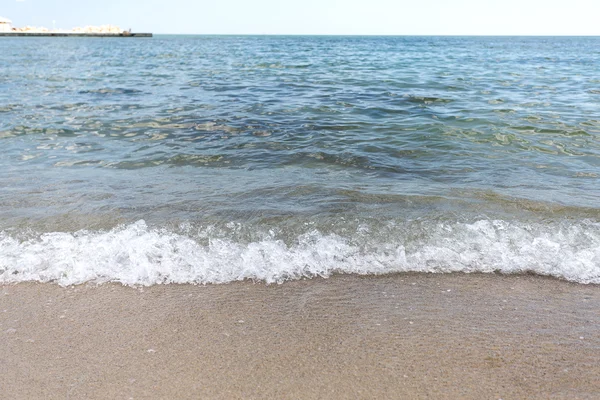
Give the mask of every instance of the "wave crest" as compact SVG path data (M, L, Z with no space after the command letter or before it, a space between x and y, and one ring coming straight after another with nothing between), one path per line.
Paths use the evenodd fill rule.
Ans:
M398 226L392 235L388 232L380 235L371 228L364 228L347 237L335 233L323 234L316 229L297 235L291 244L270 234L261 240L246 242L221 235L209 235L214 229L205 229L196 236L150 227L143 221L100 232L79 231L72 233L57 232L40 234L22 241L6 232L0 233L0 283L12 283L28 281L53 282L66 286L90 282L117 282L127 285L148 285L172 283L188 283L197 284L224 283L248 279L272 283L317 276L327 277L335 273L382 274L401 272L427 272L432 273L465 272L535 273L581 283L600 284L600 224L594 222L529 224L516 222L482 220L472 223L448 223L432 222ZM205 244L201 238L209 236Z

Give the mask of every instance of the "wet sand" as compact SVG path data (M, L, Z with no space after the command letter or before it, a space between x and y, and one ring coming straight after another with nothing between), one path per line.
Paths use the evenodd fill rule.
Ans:
M249 282L207 286L177 285L131 288L114 284L63 288L50 284L22 284L0 287L0 387L3 398L20 399L40 398L57 399L264 398L320 399L325 398L416 398L517 399L528 398L600 399L600 287L533 276L399 274L381 277L338 276L328 279L315 279L268 286Z

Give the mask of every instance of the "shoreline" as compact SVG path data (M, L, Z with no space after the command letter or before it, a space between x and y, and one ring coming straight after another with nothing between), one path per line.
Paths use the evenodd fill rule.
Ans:
M331 278L293 281L278 285L247 282L202 286L169 284L135 288L112 284L63 287L53 284L23 283L0 286L0 386L8 398L428 398L597 398L600 394L600 314L600 287L529 275L443 274L404 273L382 276L339 275Z
M4 32L0 33L0 37L129 37L146 38L153 37L153 33L56 33L46 32L48 33L40 32Z

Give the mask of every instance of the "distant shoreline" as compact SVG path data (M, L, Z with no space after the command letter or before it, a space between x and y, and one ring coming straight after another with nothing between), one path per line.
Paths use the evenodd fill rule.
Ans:
M0 32L0 37L136 37L138 38L143 37L147 38L149 37L153 37L153 33L67 33L45 32Z

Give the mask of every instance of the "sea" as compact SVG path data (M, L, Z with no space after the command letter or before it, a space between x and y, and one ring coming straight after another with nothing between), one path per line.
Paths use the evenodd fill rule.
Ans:
M34 281L68 285L113 282L136 286L177 283L218 284L244 280L273 283L343 274L376 275L410 272L449 273L535 274L583 284L600 284L600 37L176 36L150 38L0 38L0 284Z

